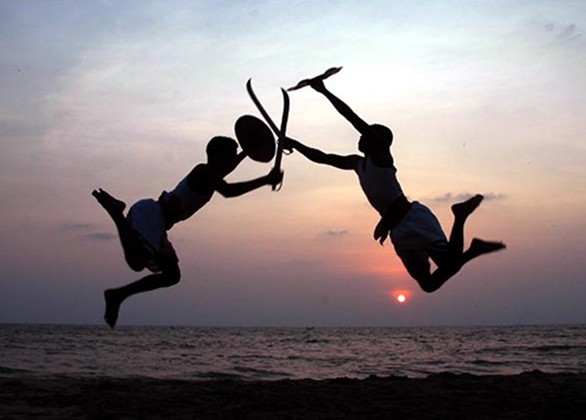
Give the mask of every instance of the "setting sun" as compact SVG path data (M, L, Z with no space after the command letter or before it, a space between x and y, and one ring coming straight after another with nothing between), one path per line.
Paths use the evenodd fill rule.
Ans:
M393 302L400 305L408 303L410 296L410 292L406 290L402 289L404 290L396 290L390 293L390 296Z

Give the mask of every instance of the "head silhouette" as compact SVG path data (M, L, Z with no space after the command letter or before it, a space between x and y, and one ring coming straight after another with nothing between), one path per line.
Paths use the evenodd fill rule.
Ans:
M380 124L371 124L366 132L361 135L358 146L360 151L366 154L388 150L393 141L393 132L387 127Z
M234 167L237 155L238 144L234 139L222 136L216 136L209 141L206 148L206 152L208 160L208 164L212 166L220 172L226 174L232 171Z

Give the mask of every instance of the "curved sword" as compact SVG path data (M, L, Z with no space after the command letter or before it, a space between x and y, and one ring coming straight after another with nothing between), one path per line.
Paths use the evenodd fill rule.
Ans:
M280 169L282 159L284 143L283 139L286 135L288 119L290 104L289 96L287 92L282 88L281 89L284 103L281 122L280 133L281 136L278 139L278 145L276 155L274 168Z
M250 97L257 108L269 126L276 135L278 139L278 145L276 155L274 168L280 169L283 151L283 144L287 127L290 104L288 93L283 89L281 89L283 94L284 105L281 123L281 128L279 129L266 111L253 90L252 85L252 80L249 79L246 85L247 91ZM273 188L274 191L278 186L274 185Z
M282 137L279 128L275 124L258 99L252 88L251 81L253 79L249 79L246 85L248 93L250 97L261 114L269 126L278 137Z

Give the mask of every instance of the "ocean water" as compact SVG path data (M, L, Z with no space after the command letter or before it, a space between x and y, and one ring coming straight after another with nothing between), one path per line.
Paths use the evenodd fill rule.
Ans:
M29 325L0 324L0 377L25 375L46 376L62 375L88 377L145 377L202 380L225 379L266 380L311 378L320 379L343 377L364 378L370 375L420 377L442 372L485 374L515 374L536 369L545 372L586 372L586 325L550 326L347 328L211 328L189 327L120 327L113 331L103 326Z

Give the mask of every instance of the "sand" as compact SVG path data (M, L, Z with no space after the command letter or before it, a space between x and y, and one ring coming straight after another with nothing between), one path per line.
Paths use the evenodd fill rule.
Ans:
M36 378L32 377L0 378L0 419L237 419L493 419L586 419L586 374L545 374L537 371L513 376L484 376L441 374L419 379L392 377L359 379L255 381L188 381L139 378L78 378L66 377Z

